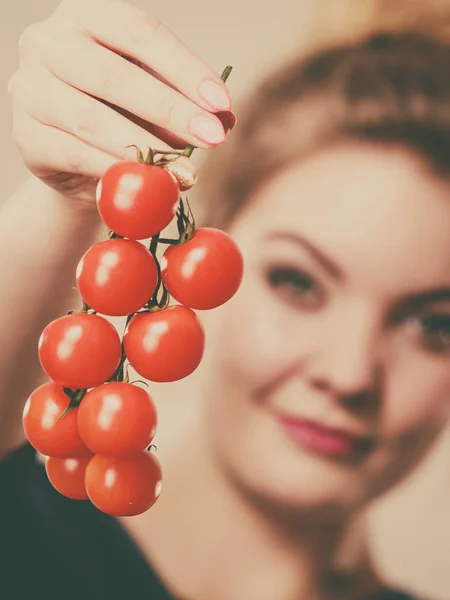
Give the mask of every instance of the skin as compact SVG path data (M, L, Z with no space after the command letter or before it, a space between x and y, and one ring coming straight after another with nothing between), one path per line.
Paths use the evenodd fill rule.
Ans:
M415 325L390 327L388 317L409 295L449 284L450 253L448 185L427 173L421 161L406 152L348 145L313 157L266 184L233 224L232 233L243 249L247 272L240 293L209 322L210 355L204 365L212 380L204 389L197 422L163 464L166 481L161 498L152 511L123 523L172 589L182 597L213 600L335 599L339 582L340 598L351 600L380 585L359 532L360 511L376 495L402 477L423 454L448 415L449 357L424 350ZM28 394L43 381L35 350L39 334L47 323L75 306L72 275L80 256L101 234L95 207L95 186L105 169L124 156L127 143L160 148L191 143L208 150L226 140L214 113L230 109L229 97L218 76L155 19L121 2L65 0L49 18L26 29L20 40L20 66L8 85L14 112L14 138L32 178L2 206L0 216L3 286L0 295L0 333L8 341L1 353L0 451L4 454L22 444L21 411ZM374 450L352 464L318 457L291 443L274 417L282 412L329 420L335 424L357 428L374 439ZM292 302L292 289L273 289L266 276L267 267L280 260L307 269L326 291L327 301L316 306L314 294ZM346 275L338 281L330 276L297 244L265 239L275 228L308 237ZM204 98L206 80L222 85L222 100ZM212 132L198 116L211 118L220 131L216 138ZM36 244L36 230L45 243ZM122 55L141 65L140 70Z
M421 459L448 419L450 403L450 338L448 330L450 300L418 301L425 293L450 289L449 185L428 172L422 160L403 148L347 143L324 150L267 182L234 222L230 232L243 251L246 268L243 284L234 299L207 319L209 347L205 370L210 377L203 393L197 422L164 467L166 486L154 510L125 524L175 591L189 598L270 600L276 590L279 598L357 598L380 585L361 534L364 508L380 494L402 479ZM369 435L372 449L351 459L324 456L294 442L277 420L284 413ZM447 314L447 329L442 332L440 350L429 350L431 336L424 334L419 321L424 314ZM307 273L315 285L272 284L267 270L287 266Z
M448 184L432 177L415 157L399 149L374 148L355 144L331 149L289 169L283 176L271 181L235 223L231 232L245 254L246 278L237 298L223 310L215 361L214 384L224 391L227 402L211 404L209 416L218 448L233 447L237 453L223 458L255 491L294 506L317 505L340 511L368 501L409 471L443 425L450 409L450 334L447 321L446 337L440 352L429 351L419 320L424 313L450 315L450 256ZM354 465L339 464L309 455L288 442L275 419L282 414L313 419L371 437L375 448ZM271 288L267 278L267 268L286 264L307 273L313 281L302 297L291 284ZM306 246L287 237L305 238L334 266L331 271L314 258ZM447 301L412 302L433 290L447 290ZM271 451L264 464L256 459L269 438ZM406 314L404 319L395 319L395 314ZM236 345L236 331L241 332Z
M80 304L73 287L73 274L79 259L90 245L103 238L103 228L96 209L95 194L98 180L107 168L119 160L136 158L136 153L126 145L135 144L144 150L149 147L166 150L191 144L204 149L212 149L226 140L225 133L235 121L230 109L230 96L220 77L153 16L119 0L64 0L49 17L26 28L19 40L19 67L9 80L8 89L12 104L14 140L25 165L32 175L14 195L4 201L0 208L0 267L3 284L0 293L0 332L2 339L11 340L0 349L0 457L14 450L25 440L20 417L28 395L46 379L40 367L36 350L40 333L47 324Z

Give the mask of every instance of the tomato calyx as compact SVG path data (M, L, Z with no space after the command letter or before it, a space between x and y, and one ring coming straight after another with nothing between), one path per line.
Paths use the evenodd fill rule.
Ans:
M154 149L149 147L145 155L139 147L133 144L125 146L128 148L135 148L137 155L137 161L143 164L154 166L159 166L163 167L167 162L171 162L175 160L180 156L186 156L186 150L162 150ZM155 157L160 155L162 158L155 160ZM169 156L173 156L175 158L166 158Z
M176 246L185 243L191 239L196 230L195 219L190 206L188 199L186 198L187 211L182 199L180 198L179 208L176 213L177 222L177 226L179 237L176 239L164 238L160 238L159 241L161 244L172 245Z
M177 217L177 224L179 235L179 244L182 244L190 240L194 234L196 229L195 219L193 214L189 203L186 197L187 211L185 209L184 202L180 199L180 205L176 215Z
M138 383L142 384L149 388L150 387L148 383L149 382L147 382L143 380L134 380L130 382L128 382L132 385L136 385Z
M153 295L149 302L144 307L144 312L154 312L158 310L162 310L168 306L170 301L170 296L162 281L161 269L157 255L158 244L161 243L160 236L158 233L151 240L149 248L150 253L153 255L157 268L157 284Z
M68 396L69 400L69 404L65 410L61 414L58 418L59 421L61 419L74 409L79 407L83 398L87 394L87 389L83 389L73 390L69 388L63 388L64 393Z
M83 299L82 301L82 307L78 309L73 309L67 312L66 314L68 315L84 313L89 314L96 315L97 313L98 312L89 307L89 306Z
M105 234L104 239L124 239L124 237L108 229Z
M86 394L88 389L80 389L74 390L70 388L63 388L64 393L67 395L70 401L68 406L58 418L58 420L61 419L74 409L79 407L81 401ZM67 312L67 315L83 313L95 315L98 313L90 308L86 302L82 298L82 307L78 309L74 309Z
M128 145L136 150L136 160L122 160L112 165L99 180L96 191L98 213L106 228L103 241L93 245L80 260L75 274L81 305L48 325L39 339L39 360L50 381L27 400L23 420L30 443L46 457L46 470L49 481L59 493L74 500L88 500L100 510L113 516L129 516L146 512L158 498L162 483L161 467L155 455L159 449L152 441L156 432L157 412L150 395L142 386L150 387L148 381L159 382L177 381L192 374L202 361L205 343L205 334L200 320L194 311L198 307L179 300L177 287L167 275L170 252L186 255L199 246L205 228L198 229L185 192L193 187L197 180L197 171L190 158L196 147L189 145L183 150L141 149L135 145ZM207 297L209 290L199 287L200 309L215 307ZM127 317L122 337L108 317ZM176 239L163 238L161 233L174 221L177 227ZM218 255L230 254L228 246L216 248L217 233L210 244ZM226 286L229 278L228 269L212 267L209 271L225 271ZM225 82L232 69L227 66L220 78ZM130 377L132 371L147 380ZM157 340L149 344L149 331ZM147 249L140 244L150 239ZM156 257L163 252L164 262ZM170 307L172 297L178 303Z

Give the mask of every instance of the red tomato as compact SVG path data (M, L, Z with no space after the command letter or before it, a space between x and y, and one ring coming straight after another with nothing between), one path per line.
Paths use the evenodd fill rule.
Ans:
M186 243L176 246L169 246L161 261L162 278L165 286L173 298L182 304L191 308L204 310L215 308L225 303L238 291L243 275L243 258L237 245L226 233L220 230L211 228L201 228L196 230L192 238Z
M146 165L138 162L124 161L115 164L107 170L101 179L97 191L97 202L98 210L102 219L108 228L119 235L135 240L142 240L158 234L171 222L174 217L179 199L179 187L174 177L161 167Z
M138 311L150 300L156 288L158 276L155 260L149 250L140 243L136 241L121 239L110 239L93 245L84 255L79 262L76 275L78 288L82 297L89 307L102 314L112 316L124 316Z
M92 458L92 453L86 456L74 458L59 458L47 457L45 463L45 467L47 474L49 480L55 489L63 495L74 500L88 500L85 484L85 474L87 466Z
M145 390L124 382L111 382L100 386L88 392L81 402L78 414L78 424L80 435L88 447L95 453L104 455L121 457L138 453L148 447L156 432L157 416L156 408L150 396Z
M78 409L75 408L61 418L60 417L69 404L69 399L61 387L53 382L49 382L37 388L30 396L25 405L23 413L23 425L25 433L30 443L36 450L44 455L61 458L72 457L90 453L88 449L82 440L78 431L77 418Z
M132 318L124 334L123 340L125 353L131 365L140 375L149 380L157 382L167 382L179 380L191 374L200 364L204 350L204 331L202 326L194 312L183 306L174 306L151 313L139 313Z
M61 386L73 389L94 387L103 383L112 376L119 364L121 355L121 343L118 333L112 324L102 317L85 313L74 313L52 321L44 330L39 341L39 356L42 367L49 377Z
M131 516L143 513L153 505L159 496L162 485L162 477L161 468L157 459L151 452L144 451L130 458L117 458L95 455L90 462L86 470L85 485L90 500L102 512L115 516Z

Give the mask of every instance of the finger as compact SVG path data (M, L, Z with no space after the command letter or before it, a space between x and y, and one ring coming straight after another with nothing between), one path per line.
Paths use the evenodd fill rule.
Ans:
M185 144L182 139L168 132L164 129L144 122L143 126L148 131L154 134L159 139L168 144L171 148L178 149L184 148ZM220 120L224 128L226 134L233 129L237 121L233 113L229 111L227 112L224 111L216 113L217 118Z
M93 147L72 135L50 126L43 124L25 113L15 116L15 128L16 142L29 170L38 177L47 177L52 174L63 173L78 174L97 179L111 166L117 162L117 158Z
M152 124L132 114L125 110L112 105L104 101L100 101L111 107L117 112L155 137L158 141L158 148L162 149L168 147L172 149L184 149L186 146L186 142L176 135L169 132L165 129Z
M230 110L231 106L230 96L224 83L216 73L191 51L167 28L155 17L123 2L97 2L94 6L90 0L81 0L77 3L77 11L82 29L103 45L117 52L125 54L155 70L157 74L179 90L183 94L203 108L213 112Z
M66 40L55 53L53 46L46 46L46 64L50 71L61 80L78 89L122 108L142 119L168 130L188 143L204 148L211 148L224 142L226 138L222 124L217 117L199 108L181 94L150 75L140 68L103 47L80 37L75 37L71 40Z
M144 151L149 147L169 150L170 148L156 137L110 107L59 80L46 70L33 68L27 71L23 70L16 85L16 97L21 108L42 123L65 131L110 155L123 160L127 154L127 146L136 145Z

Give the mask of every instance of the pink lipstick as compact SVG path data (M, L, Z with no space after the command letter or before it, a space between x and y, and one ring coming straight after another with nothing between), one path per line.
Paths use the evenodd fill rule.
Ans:
M333 457L344 457L352 455L368 448L369 444L368 440L344 430L331 427L311 421L292 417L282 416L278 420L290 438L297 443L309 450L316 453Z

